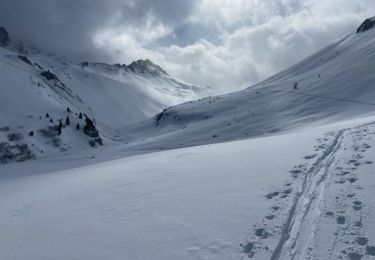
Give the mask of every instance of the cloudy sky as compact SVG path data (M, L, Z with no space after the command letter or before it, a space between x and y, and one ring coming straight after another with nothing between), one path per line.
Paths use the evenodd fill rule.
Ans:
M89 60L116 63L129 63L134 60L149 58L166 69L171 75L192 83L212 86L220 93L244 88L292 65L321 48L355 30L364 19L375 15L375 0L370 0L0 0L0 26L6 26L12 36L50 52L65 56L75 61Z

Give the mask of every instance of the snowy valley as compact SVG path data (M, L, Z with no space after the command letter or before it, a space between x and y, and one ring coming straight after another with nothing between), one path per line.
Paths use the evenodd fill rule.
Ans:
M148 60L140 60L127 65L84 62L76 64L29 47L20 47L10 41L5 30L0 31L0 70L1 83L0 110L0 228L5 235L0 237L0 259L224 259L351 259L375 259L375 204L372 199L375 195L375 18L367 20L353 33L273 77L241 91L214 97L210 88L193 85L175 79L157 65Z

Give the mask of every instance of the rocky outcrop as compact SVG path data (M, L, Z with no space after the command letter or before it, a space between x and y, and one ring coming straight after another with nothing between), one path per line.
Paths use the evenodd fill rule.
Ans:
M367 19L366 19L357 30L357 33L361 33L369 30L375 27L375 17Z
M145 59L147 60L139 60L132 62L129 66L128 64L127 69L135 73L148 74L150 74L155 76L162 75L160 74L168 75L166 71L164 70L159 66L150 61L151 60Z
M44 71L39 74L45 78L45 79L50 80L60 81L57 76L48 70L49 71Z
M86 116L85 117L85 125L83 129L83 132L87 135L93 139L90 141L90 145L95 147L95 143L98 143L99 145L103 145L103 143L98 130L91 119Z
M35 156L29 148L27 144L13 144L6 142L1 142L0 145L0 164L4 164L12 162L20 162L28 160L35 159Z
M7 47L9 45L10 41L10 39L7 31L4 27L0 27L0 46L3 47Z
M119 63L111 65L106 63L91 63L86 61L79 64L80 65L82 69L91 68L101 68L107 72L118 72L122 70L128 72L130 72L138 74L152 75L153 76L168 75L168 73L159 66L147 59L145 60L140 60L142 59L135 61L128 65L124 64L119 64Z

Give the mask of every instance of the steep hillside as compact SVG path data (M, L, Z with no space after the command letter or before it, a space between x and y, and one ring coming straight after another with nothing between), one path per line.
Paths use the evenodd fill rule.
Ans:
M367 24L366 30L362 30L363 24L357 32L349 35L340 41L324 49L289 69L267 80L245 90L227 95L206 98L195 102L189 102L166 110L151 120L124 129L124 135L128 136L129 146L133 146L139 149L165 149L218 142L272 134L279 132L361 116L375 111L375 76L373 72L375 65L375 30ZM146 135L148 139L140 139Z
M129 124L144 120L153 116L167 107L205 96L210 93L210 89L188 84L173 78L158 66L149 61L140 60L128 65L113 65L84 62L80 64L76 64L58 57L46 54L34 48L26 47L19 43L12 42L6 30L1 27L0 34L0 76L1 80L0 111L0 161L6 162L14 160L21 161L30 158L54 155L65 154L99 145L103 142L108 145L119 142L120 138L116 135L116 130ZM68 116L70 122L66 122Z

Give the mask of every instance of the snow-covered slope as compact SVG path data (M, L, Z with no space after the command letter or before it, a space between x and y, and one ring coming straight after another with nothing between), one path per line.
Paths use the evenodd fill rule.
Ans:
M9 40L6 30L2 28L0 32L0 76L1 80L0 89L1 93L0 98L0 157L7 161L6 157L11 157L12 150L18 150L15 160L21 160L29 158L63 154L89 148L89 139L82 131L85 124L85 114L94 122L104 143L108 145L118 142L119 138L116 134L116 130L129 124L149 118L167 107L208 95L210 88L194 86L175 79L149 60L140 60L128 65L120 65L96 64L87 62L76 64L58 57L46 54L34 48L24 47ZM62 134L58 135L54 128L58 125L60 120L63 124ZM70 121L70 126L65 127L66 116ZM77 123L81 129L76 131ZM78 117L82 112L82 118Z
M342 120L375 112L375 29L371 27L366 30L351 34L340 41L324 49L289 69L267 80L245 90L227 95L206 98L199 101L186 103L166 110L152 120L147 121L124 130L129 142L140 149L176 148L177 147L219 142L277 133L282 131ZM147 139L142 140L146 135Z
M350 259L371 260L375 253L375 208L373 203L375 178L373 163L375 152L375 126L373 117L338 124L312 128L290 134L173 150L138 156L61 171L55 169L66 168L72 161L61 158L57 161L32 161L20 164L11 164L0 167L0 228L3 234L0 238L0 260L115 259L191 260L202 259L223 260L234 259L281 260Z
M213 259L306 260L329 259L370 260L375 258L375 209L373 199L375 192L374 160L375 156L375 116L364 116L374 112L374 97L375 33L373 19L369 19L356 34L352 34L286 71L249 89L228 95L188 103L167 109L152 120L128 126L116 134L127 140L125 144L84 152L70 153L67 157L45 158L20 164L9 164L0 166L0 256L1 260L116 259L144 259L167 260ZM24 118L23 108L35 109L28 101L41 96L51 103L42 102L40 110L47 109L53 113L75 113L73 105L80 102L61 82L48 73L44 75L54 82L41 80L39 74L26 73L21 76L8 67L19 66L19 59L9 52L4 54L7 63L1 62L9 77L22 84L32 75L39 80L23 89L15 83L15 89L26 90L13 96L12 102L20 104L20 109L15 105L7 111L15 118L5 117L17 131L27 131L17 126L19 118ZM85 63L76 68L101 79L124 73L165 73L154 65L148 69ZM198 144L225 141L229 142L144 154L113 161L109 159L147 150L171 148ZM26 118L29 127L48 121L33 117ZM72 112L62 111L61 105L72 99ZM10 129L0 128L0 135L17 139L17 135L9 136ZM110 132L105 126L108 119L101 121L102 133ZM37 135L29 138L35 144L41 137ZM60 72L58 78L69 77ZM35 92L35 87L41 87L40 92ZM74 80L75 76L70 70L69 74ZM75 130L67 128L63 133Z

